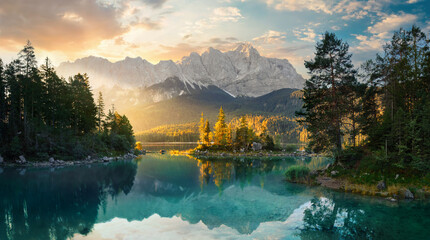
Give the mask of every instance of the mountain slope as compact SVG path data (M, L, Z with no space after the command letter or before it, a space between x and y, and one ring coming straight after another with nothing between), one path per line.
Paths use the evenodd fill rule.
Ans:
M183 124L198 121L202 112L213 124L216 120L217 116L220 107L222 106L228 119L246 114L257 114L270 116L273 115L281 115L290 117L294 117L294 112L302 108L302 102L297 94L297 89L282 89L257 98L248 97L240 98L234 98L224 91L215 86L209 86L191 94L178 96L171 99L151 104L132 106L123 111L129 118L135 130L140 131L146 130L157 126L169 124Z

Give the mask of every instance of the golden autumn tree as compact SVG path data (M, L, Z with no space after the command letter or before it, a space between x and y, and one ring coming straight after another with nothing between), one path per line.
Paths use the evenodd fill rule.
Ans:
M225 122L225 115L223 111L222 107L220 107L219 115L218 116L218 120L215 125L214 130L214 144L217 145L222 146L226 146L227 142L227 131L228 133L227 125Z

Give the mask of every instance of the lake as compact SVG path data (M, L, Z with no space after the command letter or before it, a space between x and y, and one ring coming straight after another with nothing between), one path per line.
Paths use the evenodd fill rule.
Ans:
M283 174L288 167L294 164L301 164L313 169L325 166L329 160L324 158L276 158L198 159L192 157L155 154L149 154L133 160L60 168L0 168L0 239L30 240L35 239L225 239L430 239L430 205L428 201L420 201L393 203L386 200L336 192L316 187L309 187L285 182Z

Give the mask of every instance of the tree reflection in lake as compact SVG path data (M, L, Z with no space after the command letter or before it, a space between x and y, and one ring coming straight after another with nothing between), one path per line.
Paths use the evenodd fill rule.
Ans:
M311 205L305 210L303 219L304 225L299 236L303 239L412 239L428 239L430 231L427 228L424 232L421 226L428 226L430 219L429 203L427 201L421 202L412 202L390 203L382 199L372 199L332 192L326 193L326 197L315 198L311 201ZM414 212L413 217L410 212ZM416 210L423 209L420 211Z
M20 240L35 239L67 239L75 233L86 234L90 232L97 218L99 207L103 205L108 197L114 197L121 193L128 194L132 187L137 167L135 163L129 162L118 162L107 165L99 164L86 167L85 166L46 170L42 175L39 169L5 169L0 176L0 239Z

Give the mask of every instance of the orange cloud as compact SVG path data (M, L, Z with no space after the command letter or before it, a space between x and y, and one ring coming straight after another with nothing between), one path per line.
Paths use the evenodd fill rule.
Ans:
M0 7L0 46L4 49L13 51L25 44L26 40L30 40L39 49L48 51L61 49L64 52L73 52L97 46L101 40L110 38L124 33L127 29L121 26L117 19L118 10L112 6L99 4L94 0L82 0L77 3L76 1L64 0L2 0Z

